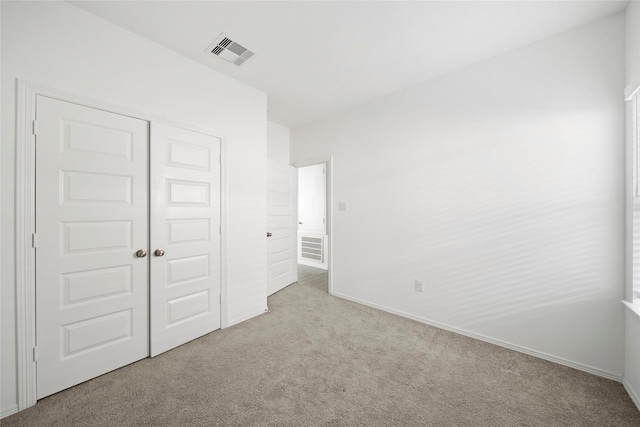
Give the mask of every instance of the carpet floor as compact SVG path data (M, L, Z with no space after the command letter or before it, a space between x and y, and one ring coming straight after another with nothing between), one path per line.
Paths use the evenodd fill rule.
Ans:
M298 276L296 281L301 284L310 286L318 290L328 293L328 275L327 270L312 267L298 264L297 269Z
M232 327L212 333L154 358L145 359L41 400L33 407L2 420L2 426L397 426L640 426L640 413L619 383L333 297L312 286L296 283L269 297L270 312Z

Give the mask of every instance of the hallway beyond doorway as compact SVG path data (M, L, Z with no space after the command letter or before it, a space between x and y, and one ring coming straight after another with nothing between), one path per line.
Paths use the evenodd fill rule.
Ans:
M300 264L297 265L298 273L298 278L297 282L300 284L310 286L323 292L328 293L328 274L327 270L312 267Z

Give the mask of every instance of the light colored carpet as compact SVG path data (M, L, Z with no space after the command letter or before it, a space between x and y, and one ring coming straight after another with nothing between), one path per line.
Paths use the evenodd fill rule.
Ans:
M146 359L44 399L32 408L2 420L2 426L433 426L640 426L640 414L619 383L435 328L333 297L313 287L295 283L269 298L270 312L230 328L213 333L152 359Z
M327 270L312 267L298 264L297 269L298 277L297 282L301 284L311 286L318 290L328 293L328 277Z

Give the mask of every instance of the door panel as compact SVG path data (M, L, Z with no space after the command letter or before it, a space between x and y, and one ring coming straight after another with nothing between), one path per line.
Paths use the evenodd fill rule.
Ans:
M220 327L220 160L220 140L215 137L165 125L153 123L151 131L151 198L152 209L151 226L151 355L154 356L212 331ZM160 257L153 254L156 248L165 251Z
M270 295L280 290L295 281L295 270L296 266L295 255L295 190L296 186L295 173L295 168L285 165L280 165L270 161L268 171L268 231L272 234L268 239L268 275L267 294Z
M41 398L71 386L148 356L148 264L146 258L138 258L133 254L139 249L146 249L148 238L148 123L141 120L39 96L36 115L39 130L36 136L36 231L38 243L36 249L36 290L37 344L39 356L37 363L37 397Z
M298 203L298 232L326 235L326 173L325 175L326 164L319 164L308 166L298 168L298 194L299 198Z

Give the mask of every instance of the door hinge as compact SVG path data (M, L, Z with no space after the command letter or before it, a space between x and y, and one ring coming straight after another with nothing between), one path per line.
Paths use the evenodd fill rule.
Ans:
M37 237L36 233L32 233L32 248L36 248L37 246Z
M38 122L35 120L33 120L32 123L32 133L33 135L37 135L38 129Z
M38 349L37 347L33 347L33 361L36 362L38 361Z

